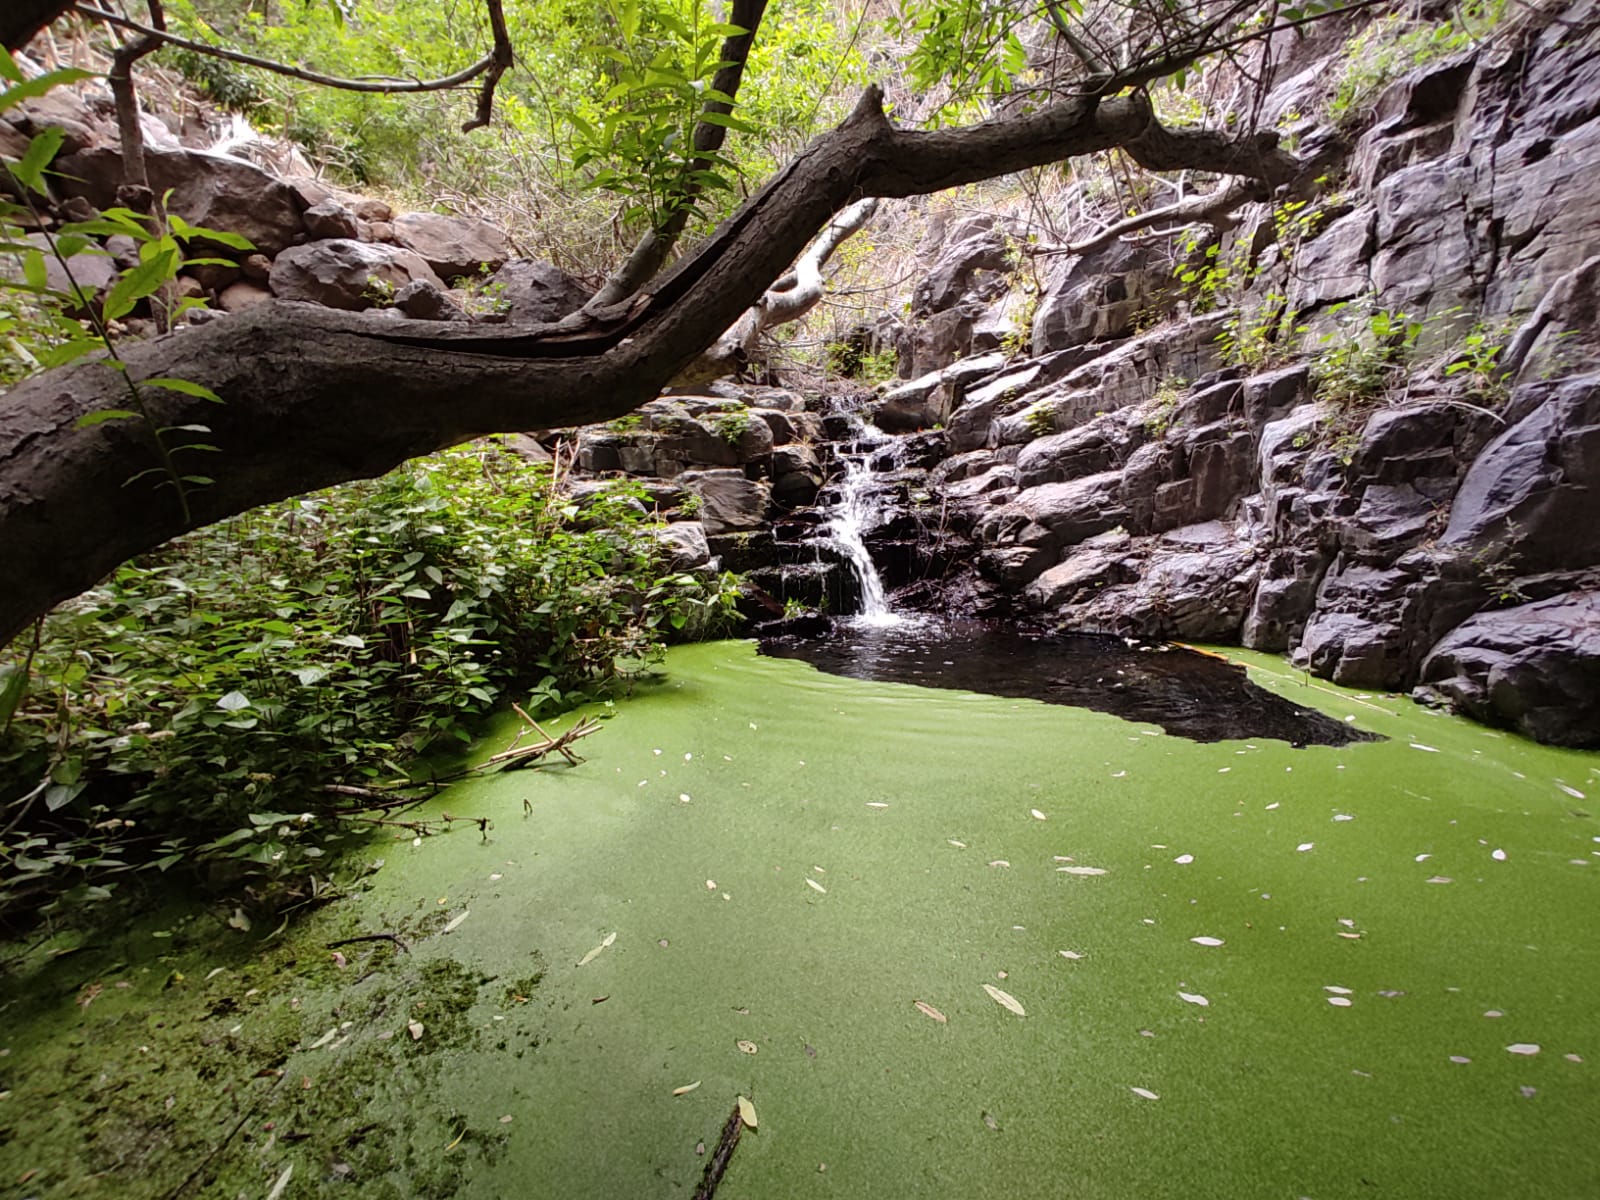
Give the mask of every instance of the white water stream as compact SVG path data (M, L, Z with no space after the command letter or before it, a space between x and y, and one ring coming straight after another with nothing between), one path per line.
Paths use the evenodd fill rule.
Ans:
M845 556L860 585L861 609L851 622L860 625L882 627L901 624L906 618L893 611L888 601L883 581L864 542L864 534L881 522L882 513L872 487L874 472L870 461L886 451L893 455L900 444L895 439L852 416L853 450L839 454L844 472L838 484L840 500L823 530Z

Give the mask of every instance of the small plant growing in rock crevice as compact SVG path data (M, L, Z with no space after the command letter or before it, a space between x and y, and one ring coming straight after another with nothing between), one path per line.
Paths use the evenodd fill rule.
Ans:
M711 428L720 438L731 446L737 447L751 426L751 417L748 409L741 407L716 414L710 421Z
M1048 405L1038 405L1027 410L1022 417L1023 422L1031 437L1038 438L1048 436L1056 432L1054 409Z
M1338 327L1320 336L1311 374L1319 397L1343 408L1364 406L1378 400L1411 358L1424 323L1402 311L1372 308L1370 301L1355 301L1333 306L1329 311L1340 315Z

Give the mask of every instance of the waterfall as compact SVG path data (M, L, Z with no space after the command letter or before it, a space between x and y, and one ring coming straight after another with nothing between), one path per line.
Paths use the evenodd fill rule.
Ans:
M839 500L823 531L845 557L860 586L861 608L854 621L867 626L890 626L900 624L903 618L891 610L882 579L863 540L864 533L880 522L882 514L871 485L874 473L871 460L884 454L890 455L892 466L898 455L899 442L851 415L852 442L848 451L841 446L839 457L844 472L838 482Z

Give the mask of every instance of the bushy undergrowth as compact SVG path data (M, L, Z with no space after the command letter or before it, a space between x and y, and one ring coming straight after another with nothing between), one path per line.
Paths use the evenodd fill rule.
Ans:
M668 639L715 633L732 610L728 580L678 573L666 567L641 497L624 483L577 504L553 488L550 468L529 466L488 444L416 461L385 477L252 512L189 536L118 570L96 590L62 607L0 656L0 917L106 898L119 883L153 872L199 869L208 883L248 889L262 903L280 903L304 889L333 842L345 833L351 799L327 792L325 784L367 785L400 777L422 755L463 745L481 716L510 698L547 711L612 694L649 669Z

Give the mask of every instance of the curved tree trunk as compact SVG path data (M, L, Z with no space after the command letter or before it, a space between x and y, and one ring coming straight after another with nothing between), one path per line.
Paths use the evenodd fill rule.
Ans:
M922 194L1117 145L1156 169L1186 168L1239 174L1276 184L1294 176L1299 164L1269 137L1242 139L1161 130L1139 98L1075 99L1029 114L961 129L920 132L895 129L882 112L880 92L872 88L840 128L818 139L725 222L702 249L630 301L564 323L527 331L393 320L282 302L122 348L130 380L173 377L211 388L224 404L149 386L144 400L158 426L207 425L207 434L175 434L214 444L221 453L178 452L179 470L215 476L215 482L189 493L194 526L312 489L381 473L409 458L482 434L594 422L622 415L649 399L755 304L837 212L863 197ZM94 585L116 565L187 530L176 495L147 470L157 462L150 431L136 418L80 426L87 413L128 407L124 378L102 362L84 361L28 381L0 402L0 547L8 574L0 596L0 641L8 640L53 605Z

